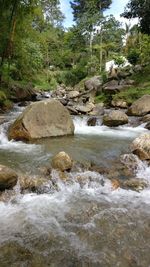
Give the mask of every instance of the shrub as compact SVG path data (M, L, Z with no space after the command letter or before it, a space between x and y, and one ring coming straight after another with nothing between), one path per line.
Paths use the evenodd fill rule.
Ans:
M138 52L135 50L131 50L128 55L127 58L129 62L130 63L134 65L136 65L138 63L140 56L139 52Z

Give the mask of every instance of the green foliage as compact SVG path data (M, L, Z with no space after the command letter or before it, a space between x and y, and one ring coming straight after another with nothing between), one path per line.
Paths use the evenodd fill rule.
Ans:
M52 77L49 84L50 90L55 90L57 88L58 84L55 78L53 77Z
M131 49L133 50L130 50L129 55L128 53L127 58L129 62L130 63L134 65L136 65L138 63L140 56L139 52L135 49Z
M98 73L99 69L99 62L98 58L94 55L91 57L90 58L86 66L87 71L88 75L89 76L96 75L94 74Z
M104 103L108 103L109 99L109 96L107 94L103 93L99 94L101 95L96 96L95 101L97 103L102 103L100 102Z
M127 5L125 11L122 15L123 16L126 18L130 19L133 18L139 18L139 19L141 30L143 33L150 34L150 4L149 0L148 1L138 0L130 0Z
M0 90L0 108L2 108L4 110L10 110L8 109L12 108L12 102L8 99L7 98L7 97L4 91L2 90Z
M120 56L116 56L115 58L114 56L114 60L115 64L119 66L119 67L124 64L125 60L124 57Z
M149 84L149 88L133 87L130 88L113 96L113 100L124 100L130 105L136 100L146 94L150 94L150 86Z
M87 76L87 71L81 66L77 66L77 67L67 71L62 72L62 74L60 76L58 81L66 85L67 86L75 86L77 84L83 79Z
M0 106L2 106L6 100L7 99L6 94L2 91L0 89Z

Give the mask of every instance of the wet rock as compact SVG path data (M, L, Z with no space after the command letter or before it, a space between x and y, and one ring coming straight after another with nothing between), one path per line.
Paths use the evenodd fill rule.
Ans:
M72 166L73 166L73 162L69 155L67 153L63 152L59 152L57 155L52 158L52 164L51 162L52 168L59 170L63 172L63 171L67 171L71 170Z
M136 171L138 169L139 163L139 158L135 155L131 153L129 154L127 154L121 155L120 159L121 163L123 163L128 169L132 171Z
M0 191L2 191L6 189L11 189L17 184L18 176L16 172L10 168L6 166L0 165Z
M111 111L109 114L105 115L104 114L103 120L103 124L110 127L115 127L120 125L124 125L124 124L128 123L128 117L125 113L121 111L118 111L114 110L116 111Z
M150 95L145 95L143 96L132 104L130 108L128 110L128 115L133 116L143 116L149 113L150 113Z
M28 266L30 261L32 260L33 256L30 250L29 250L24 246L20 244L15 241L10 240L4 243L4 241L0 246L0 266L5 266L3 267L10 266ZM18 237L21 237L21 233L20 236Z
M0 125L4 123L5 121L5 116L1 115L0 116Z
M98 115L99 116L104 115L104 103L98 103L97 105L96 103L94 109L89 113L92 115L96 115L94 116Z
M127 102L123 100L112 100L111 104L113 107L122 108L127 108L128 106Z
M91 171L97 172L98 173L102 175L110 173L109 172L109 171L106 167L94 165L92 164L89 169Z
M34 139L50 137L59 136L70 135L74 134L74 127L72 119L68 111L59 101L53 100L45 100L47 101L42 101L34 103L27 107L23 112L9 128L8 133L9 139L20 140L30 140Z
M120 188L120 184L119 180L115 179L113 179L112 181L111 179L112 188L115 190L119 188Z
M87 121L87 125L90 126L96 126L97 120L97 118L95 117L90 117Z
M31 103L27 101L22 101L24 102L21 102L17 105L20 107L25 107L29 105Z
M18 181L19 179L19 183L21 192L25 191L26 190L27 190L31 192L40 192L44 186L48 183L48 179L36 176L34 177L30 177L22 175L20 175Z
M136 138L133 142L131 146L131 149L132 153L136 154L141 160L150 160L150 134L148 133L144 133L146 134L143 134Z
M150 130L150 122L148 122L145 127L146 129Z
M63 171L59 171L58 174L60 179L65 182L66 180L67 182L68 178L67 173Z
M126 189L129 189L139 192L149 186L148 185L148 184L144 179L134 178L123 182L122 187Z
M145 115L142 119L142 120L144 123L149 122L150 122L150 114Z

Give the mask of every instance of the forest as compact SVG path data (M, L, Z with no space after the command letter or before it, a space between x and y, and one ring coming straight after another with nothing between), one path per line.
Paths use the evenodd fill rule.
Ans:
M148 65L150 60L150 35L149 21L150 5L147 0L143 5L143 1L137 0L129 1L122 16L128 18L139 17L139 24L132 26L129 20L124 27L113 15L106 16L105 11L111 6L112 0L105 0L101 1L95 0L86 1L80 0L75 0L70 3L72 10L74 19L74 23L72 27L66 29L63 25L65 14L62 14L59 0L0 0L0 4L1 8L0 13L0 77L1 87L0 94L1 104L5 101L7 105L11 104L6 100L7 96L12 85L31 85L38 90L55 90L58 85L62 84L73 87L85 78L102 74L105 78L105 63L110 60L114 59L118 64L122 65L122 56L126 57L132 65Z

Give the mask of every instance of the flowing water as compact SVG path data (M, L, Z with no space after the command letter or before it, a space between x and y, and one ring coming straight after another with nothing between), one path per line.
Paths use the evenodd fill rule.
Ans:
M17 196L12 199L8 203L0 202L0 267L5 267L9 266L18 267L87 267L150 267L150 187L139 193L129 190L119 189L113 191L110 181L105 177L94 172L86 171L78 175L88 178L86 183L81 186L75 178L78 173L72 173L72 183L65 184L58 180L58 190L54 192L49 191L43 194L21 194L18 187L14 188L17 192ZM118 158L120 154L126 153L132 140L141 133L146 131L142 125L134 128L129 125L120 127L114 129L99 125L92 127L86 125L86 117L81 118L77 117L74 118L75 130L75 136L42 140L38 140L33 144L27 144L20 142L7 141L7 131L8 125L23 109L16 107L12 112L6 115L7 122L0 126L0 163L12 167L25 173L35 174L40 166L49 164L51 157L56 153L63 150L69 153L74 159L82 162L91 161L100 165L109 166L112 160ZM138 169L136 174L137 178L144 178L150 184L150 168L146 164L139 161Z

